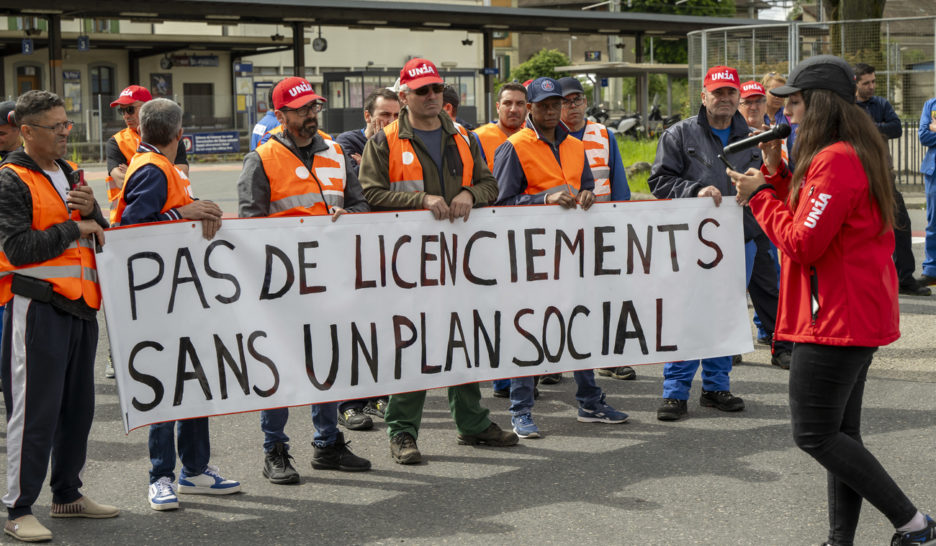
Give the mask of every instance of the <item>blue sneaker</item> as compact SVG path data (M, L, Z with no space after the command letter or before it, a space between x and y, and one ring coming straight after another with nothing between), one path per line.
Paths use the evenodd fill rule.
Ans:
M169 477L164 476L149 486L149 502L152 509L159 511L170 510L176 510L179 506L179 502L171 481Z
M530 413L525 413L511 418L513 429L519 438L527 439L540 438L541 436L538 428L535 424Z
M604 402L604 396L597 402L594 408L588 408L581 406L578 411L577 421L581 422L591 422L615 424L623 423L628 420L628 414L616 410Z
M928 514L926 517L927 526L920 530L902 533L895 533L891 542L891 546L919 546L936 544L936 522Z
M233 480L226 479L219 474L219 469L213 465L208 465L205 471L201 474L190 476L185 475L184 472L180 475L178 489L179 493L194 494L204 494L223 495L236 493L240 491L240 483Z

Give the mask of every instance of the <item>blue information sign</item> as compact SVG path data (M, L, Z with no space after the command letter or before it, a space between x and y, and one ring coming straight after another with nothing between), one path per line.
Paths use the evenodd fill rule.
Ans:
M603 87L608 87L609 83L608 82L608 78L601 78L600 81L600 86Z
M89 36L81 35L77 39L77 47L78 51L89 51L90 47L90 40Z
M33 40L30 38L23 38L22 41L22 54L27 55L31 55L34 50Z
M238 63L234 63L234 68L235 72L253 72L253 62L240 62Z
M499 73L499 69L495 67L485 67L481 69L481 73L484 75L498 75Z

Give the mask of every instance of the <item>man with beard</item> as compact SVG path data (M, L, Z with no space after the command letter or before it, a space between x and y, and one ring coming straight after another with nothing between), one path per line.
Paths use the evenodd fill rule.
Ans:
M407 62L401 71L399 96L404 106L398 118L367 142L360 166L360 177L365 197L373 208L383 210L409 210L428 209L436 220L468 219L472 207L490 204L496 196L496 183L482 159L479 146L464 128L456 124L442 110L444 83L433 63L420 57ZM458 444L502 447L515 445L519 440L514 433L502 430L488 418L489 411L480 405L481 392L477 382L447 388L450 411L456 424ZM399 464L415 464L421 462L421 454L416 444L426 396L425 390L391 395L385 413L392 459Z
M239 217L265 217L331 215L333 221L346 212L366 212L368 208L348 159L335 141L322 138L318 131L317 114L323 108L325 99L315 93L310 83L303 78L289 77L278 83L273 90L273 105L282 130L245 156L244 167L238 181ZM311 405L314 428L312 468L347 471L365 471L371 468L370 462L353 454L338 429L338 402ZM298 483L301 478L290 462L288 438L284 431L288 416L287 407L261 411L261 428L265 436L264 444L265 458L263 475L276 484Z

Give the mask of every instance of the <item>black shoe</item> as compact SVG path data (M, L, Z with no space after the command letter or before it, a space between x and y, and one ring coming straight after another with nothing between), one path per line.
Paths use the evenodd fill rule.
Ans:
M670 398L664 398L662 404L657 411L657 419L663 421L676 421L687 415L687 401Z
M314 451L311 463L312 468L319 469L349 471L365 471L370 470L371 464L368 460L354 455L348 448L349 442L345 442L343 434L339 432L337 440L333 444L323 447L314 446Z
M390 439L390 448L392 459L399 464L416 464L421 462L421 454L418 449L416 442L412 435L406 432L402 432L397 434Z
M925 516L927 526L920 530L916 531L901 533L895 533L892 538L891 546L920 546L928 544L933 544L936 539L936 522L929 515Z
M770 346L772 343L772 336L768 335L763 336L759 335L758 336L756 340L757 344L762 345Z
M778 352L772 356L771 360L771 364L785 370L789 370L791 361L791 353L787 351L781 351L783 352Z
M620 380L634 380L636 377L636 373L632 367L628 366L621 366L619 367L601 368L596 370L599 375L609 377Z
M932 293L931 289L921 281L912 280L911 282L901 283L899 286L899 294L913 296L930 296Z
M534 386L533 394L534 396L534 400L538 400L540 396L540 392L536 386Z
M936 277L933 277L923 274L917 282L919 286L925 286L936 285Z
M272 483L277 484L290 484L299 483L300 479L299 474L291 464L289 460L293 458L288 452L286 445L282 443L276 443L271 451L266 453L262 474Z
M561 372L555 374L551 374L540 376L540 380L539 382L545 385L551 385L560 383L562 376Z
M388 402L386 398L378 398L378 399L369 401L365 406L363 410L365 414L375 416L383 419Z
M733 355L732 358L732 366L736 366L742 363L743 359L742 355L738 354L739 355Z
M703 390L700 399L700 405L704 407L713 407L719 410L729 412L734 412L743 410L745 406L742 398L733 395L728 391L707 391Z
M492 422L487 429L477 434L458 434L457 439L458 444L463 445L485 445L495 447L504 447L516 445L519 441L518 435L512 431L508 431L502 430L499 426Z
M349 408L338 415L338 423L350 430L369 430L373 428L373 422L371 418L364 413L361 409L355 408Z
M497 390L499 389L494 389L493 392L493 396L497 398L509 398L509 389Z

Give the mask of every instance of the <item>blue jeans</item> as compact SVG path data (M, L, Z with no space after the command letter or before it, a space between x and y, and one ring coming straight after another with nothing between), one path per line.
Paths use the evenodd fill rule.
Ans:
M509 410L513 416L516 416L531 412L534 404L534 376L516 378L510 379L510 405ZM593 408L603 399L602 389L596 385L594 370L575 371L573 375L577 384L576 399L581 407Z
M175 482L176 445L178 449L178 454L183 466L181 475L186 476L192 476L201 474L206 470L210 457L210 444L208 418L196 418L177 422L173 421L150 425L148 445L152 467L150 471L150 484L155 483L160 477L168 477ZM173 428L177 428L177 444L173 436Z
M510 389L511 383L511 379L502 379L493 381L493 390L506 390Z
M936 174L925 176L926 220L924 252L924 259L922 267L923 274L930 277L936 277Z
M663 397L681 400L688 400L692 381L700 364L702 368L702 388L706 391L730 391L729 374L732 367L732 356L665 363L664 368Z
M339 432L337 427L338 409L338 402L311 405L311 414L315 430L312 443L317 447L323 447L334 444L337 440ZM260 425L265 437L263 445L264 452L270 452L276 443L282 443L288 446L289 438L284 431L288 419L289 411L287 407L261 411Z

